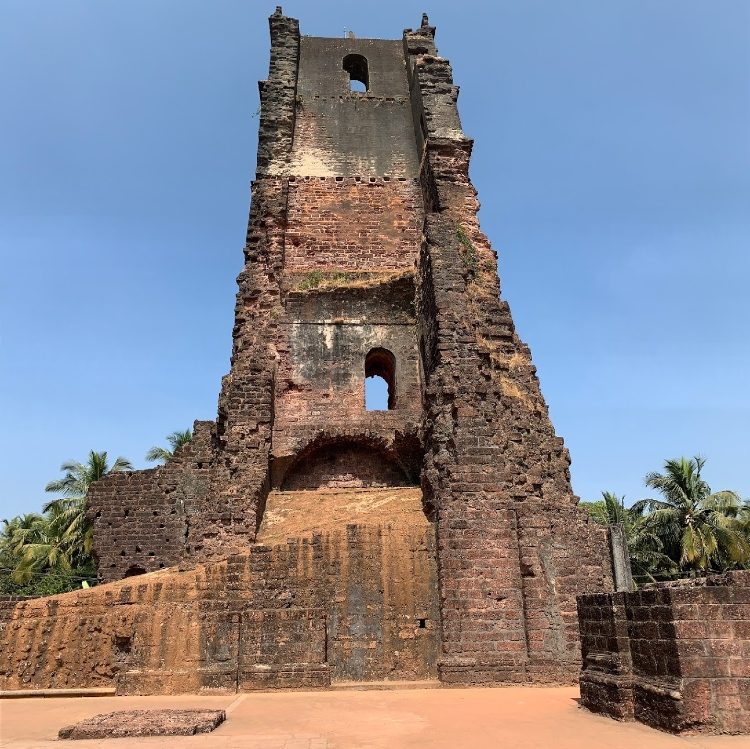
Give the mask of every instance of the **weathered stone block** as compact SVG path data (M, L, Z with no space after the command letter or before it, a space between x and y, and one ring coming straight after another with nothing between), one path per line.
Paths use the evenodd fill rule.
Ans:
M736 621L720 621L715 612L733 605L725 602L743 598L750 585L745 571L701 579L659 584L637 592L613 595L587 595L578 597L578 613L582 641L583 667L580 678L582 706L615 717L634 718L651 726L676 733L750 733L750 711L744 697L750 687L750 671L747 666L750 649L750 628L742 626L743 618L750 618L744 606L730 608ZM598 623L608 618L619 633L619 637L601 638Z

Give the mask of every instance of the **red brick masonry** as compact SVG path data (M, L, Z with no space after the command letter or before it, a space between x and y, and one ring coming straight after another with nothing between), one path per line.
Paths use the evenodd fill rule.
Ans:
M580 679L582 706L619 719L636 720L656 728L678 733L750 733L750 571L737 571L701 579L655 584L635 592L583 595L578 597L578 613L582 647L583 667Z
M550 420L529 348L516 332L508 303L501 297L496 255L478 222L479 202L468 171L473 142L462 131L450 62L438 54L429 20L395 40L302 37L298 22L277 10L270 19L271 49L268 79L260 82L258 159L236 306L230 371L222 380L216 420L195 422L193 439L162 467L107 476L93 486L87 499L101 586L17 605L0 629L0 688L115 686L120 694L324 687L335 681L440 679L445 684L574 683L579 673L576 595L614 588L607 531L579 507L570 483L570 456ZM366 410L365 378L377 375L389 384L388 410ZM345 61L352 54L367 66L368 92L353 95ZM296 518L309 520L302 536Z

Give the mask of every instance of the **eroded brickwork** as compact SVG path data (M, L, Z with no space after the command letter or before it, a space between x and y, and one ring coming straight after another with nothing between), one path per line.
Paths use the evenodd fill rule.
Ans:
M413 271L422 225L421 192L417 180L380 178L306 177L301 179L290 180L286 238L285 271L289 273L323 270L366 272L393 271Z
M322 447L309 459L296 466L296 470L289 472L284 483L284 490L290 490L325 488L338 488L402 486L409 483L408 477L398 467L370 445L342 447L338 443L327 448Z
M580 679L582 705L589 709L620 719L634 719L659 729L681 733L750 733L750 571L741 571L702 579L656 584L631 593L584 595L577 600L582 643L583 669Z
M605 533L578 510L570 485L568 453L551 426L529 351L516 334L507 304L500 299L495 255L477 223L478 202L467 172L472 142L462 133L450 65L434 50L434 29L425 22L419 30L405 33L404 42L416 121L424 143L421 173L426 214L418 267L417 296L418 329L425 381L425 459L422 480L428 502L437 515L443 647L440 676L448 682L566 681L574 679L578 669L575 595L583 589L607 589L612 585Z
M462 132L450 63L438 55L428 21L398 40L300 38L298 22L277 11L271 18L271 63L261 91L258 163L236 303L231 369L222 383L216 422L197 422L193 441L161 468L107 477L93 487L89 500L101 580L107 587L15 607L1 664L6 684L91 685L115 681L123 693L325 685L331 681L440 677L445 683L572 682L577 675L579 651L575 598L581 592L612 588L606 532L579 510L569 482L569 455L551 425L528 349L516 333L507 303L501 299L495 254L477 222L478 201L468 173L472 142ZM365 379L380 375L389 386L388 409L365 410ZM91 638L92 648L78 665L71 660L80 638ZM314 529L299 526L300 511L316 520ZM350 76L368 90L350 91ZM116 582L147 571L148 577Z
M190 443L180 449L175 457L164 466L144 471L114 474L105 482L100 482L92 493L90 508L95 523L100 579L111 580L164 568L177 564L190 552L201 553L207 546L217 548L225 542L221 537L223 533L232 533L232 508L209 502L215 446L215 424L211 422L195 422L194 436Z

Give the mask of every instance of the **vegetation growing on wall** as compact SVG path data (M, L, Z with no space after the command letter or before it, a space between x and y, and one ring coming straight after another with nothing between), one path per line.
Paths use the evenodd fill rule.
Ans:
M310 272L304 276L298 284L296 289L304 291L318 288L344 285L354 278L350 273L336 271L332 272L325 272L317 270Z
M313 270L307 273L296 281L296 291L306 291L318 289L331 289L344 287L353 288L363 288L392 282L407 276L413 276L412 272L395 271L358 273L354 272Z
M456 236L459 242L459 252L463 263L467 271L470 280L474 280L478 271L478 254L476 249L460 223L456 228Z

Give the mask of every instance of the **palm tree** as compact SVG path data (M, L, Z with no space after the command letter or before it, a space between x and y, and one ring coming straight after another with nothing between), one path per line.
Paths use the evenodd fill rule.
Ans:
M34 512L3 521L3 526L0 530L0 594L21 595L51 595L86 586L95 576L95 568L92 558L84 559L71 553L74 549L73 545L60 537L52 516L43 516Z
M63 494L63 496L46 503L42 511L50 516L49 521L53 536L59 538L59 544L67 549L67 557L71 564L85 563L88 559L93 543L93 531L85 516L87 495L92 484L108 473L130 471L133 467L129 460L119 456L110 468L106 451L98 452L91 450L86 463L69 461L61 465L61 469L65 474L62 478L48 483L44 491Z
M112 466L108 466L108 455L106 451L98 452L91 450L85 464L73 461L69 461L62 464L60 470L66 473L63 478L48 483L44 490L48 492L58 492L70 497L86 496L89 488L94 482L109 473L134 470L131 462L126 458L118 457Z
M628 549L632 571L636 579L641 580L655 581L657 573L668 574L674 570L675 565L663 551L663 544L649 523L649 515L644 515L643 508L637 507L625 508L625 496L620 497L612 492L602 490L602 500L590 504L592 517L598 522L607 525L622 524Z
M750 499L745 499L742 503L737 516L737 521L744 536L750 540ZM750 568L750 558L743 563L738 564L739 567L746 569Z
M618 497L615 493L607 491L602 491L602 500L595 503L592 514L597 521L606 524L613 524L620 523L627 524L628 518L628 513L624 505L624 497Z
M169 444L171 449L158 446L152 447L146 455L146 460L150 462L165 462L171 459L179 448L188 443L192 439L193 435L191 428L184 431L176 431L168 435L166 439Z
M743 505L737 494L727 490L714 493L700 475L706 460L696 455L690 459L683 458L665 461L663 473L651 472L645 478L646 485L660 492L664 499L643 499L632 505L635 512L651 511L646 516L650 531L658 536L667 555L692 575L745 563L750 559L750 540L744 532L739 517Z
M28 513L23 515L3 520L3 526L0 532L0 566L5 572L14 570L20 560L20 550L26 541L31 542L40 538L41 524L45 522L43 516L37 513Z
M13 535L11 550L15 557L15 563L11 576L12 580L17 583L26 583L36 574L44 570L55 570L68 571L72 569L72 554L73 546L61 537L53 515L51 519L37 514L30 524L19 527Z
M93 544L92 526L86 520L86 500L91 485L108 473L132 470L132 465L126 458L118 457L110 468L106 452L90 451L86 463L71 461L62 464L63 477L48 483L44 490L64 495L46 503L43 508L44 515L32 513L4 521L0 536L0 558L3 568L12 570L11 579L18 584L26 584L35 576L54 571L69 573L73 570L90 573L93 562L90 555ZM60 585L65 589L63 576Z
M19 532L27 532L37 521L42 519L41 515L37 513L28 513L23 515L14 517L9 520L5 518L2 522L3 526L0 532L0 553L5 554L12 553L14 540Z
M627 520L625 527L631 566L634 578L638 581L656 582L658 578L671 578L677 570L677 565L664 551L664 544L653 524L650 514L644 514L644 508L635 505L627 510Z

